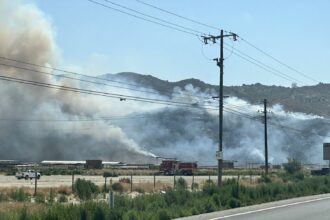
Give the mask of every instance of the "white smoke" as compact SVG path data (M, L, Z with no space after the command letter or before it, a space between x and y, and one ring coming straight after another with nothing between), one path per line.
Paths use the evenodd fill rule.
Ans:
M1 138L2 142L0 150L2 159L7 158L29 160L54 159L71 159L78 158L85 159L92 158L126 160L133 158L150 158L156 156L141 148L138 144L128 137L120 128L112 126L110 121L79 122L69 123L47 121L48 119L66 119L75 120L83 118L91 119L111 115L126 115L135 111L139 106L135 103L124 103L100 97L96 97L58 90L47 89L1 81L0 91L2 95L0 99L1 104L0 111L2 119L45 119L46 121L32 122L13 120L4 120L0 122ZM51 24L46 17L36 6L19 1L12 1L0 0L0 56L40 65L52 67L57 65L59 58ZM12 65L44 72L54 74L50 69L20 64L16 62L1 59L0 63L5 65L0 66L0 75L66 86L90 88L110 92L112 90L87 85L63 78L51 76L8 66ZM142 109L148 107L144 105Z
M183 88L175 87L170 95L158 95L156 91L150 88L140 88L151 93L143 93L117 88L123 84L112 84L118 87L99 85L70 80L60 76L56 77L25 70L0 65L0 75L8 76L42 82L127 95L137 95L150 98L190 103L192 108L183 108L115 99L23 85L0 80L0 114L2 119L45 119L45 121L0 120L0 151L1 159L41 160L54 159L95 159L152 162L154 156L175 157L182 160L191 160L198 161L202 164L216 164L215 153L218 147L218 102L211 98L218 95L212 89L205 91L188 84ZM56 67L61 59L54 40L53 27L44 14L32 4L27 4L20 1L10 1L0 0L0 56L20 60L45 66ZM287 157L296 157L306 162L318 162L322 160L321 154L322 144L327 139L313 134L330 135L326 120L319 116L285 112L280 105L269 106L269 129L268 133L270 162L277 163L286 161ZM225 108L224 121L224 153L225 159L237 161L242 164L250 162L262 162L264 158L264 143L262 115L259 111L264 109L262 105L252 105L243 100L232 97L225 100ZM126 120L100 120L100 118L115 116L130 116L142 113L145 117ZM0 59L0 63L22 67L26 65ZM49 119L77 120L86 119L90 120L75 122L49 121ZM39 71L55 74L61 74L47 69L28 66ZM279 124L300 130L300 132L286 130L273 124ZM242 116L236 111L251 115L253 120ZM97 80L100 84L106 81ZM206 109L193 108L198 106ZM128 84L137 83L128 81ZM233 115L232 109L237 112Z

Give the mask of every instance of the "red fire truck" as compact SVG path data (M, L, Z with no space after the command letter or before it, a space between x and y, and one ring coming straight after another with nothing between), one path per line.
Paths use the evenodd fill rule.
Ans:
M177 160L167 159L165 161L164 159L160 165L160 172L164 174L165 175L175 175L173 174L182 175L192 175L195 169L197 169L197 162L182 162Z

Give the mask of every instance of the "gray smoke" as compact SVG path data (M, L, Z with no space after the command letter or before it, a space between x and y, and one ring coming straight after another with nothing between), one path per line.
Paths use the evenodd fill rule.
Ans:
M202 164L216 164L215 153L218 147L218 118L217 111L203 110L204 111L177 108L175 109L162 109L149 115L147 119L141 119L126 127L125 124L119 124L127 134L139 143L143 143L143 145L156 154L165 157L175 157L184 160L190 160L198 161ZM324 119L318 116L308 115L301 113L289 113L284 111L279 104L270 108L268 120L268 133L269 161L274 164L286 162L288 157L292 157L300 160L306 163L322 163L322 145L326 138L314 134L325 135L329 134L328 122ZM262 163L264 160L264 127L262 115L258 110L263 110L263 106L252 105L242 100L235 98L230 98L225 100L225 106L235 110L254 117L252 120L245 117L227 112L224 113L224 159L236 161L240 164L251 163ZM143 124L143 132L139 132L135 129L138 124ZM199 93L193 95L202 95ZM213 94L208 94L209 97Z
M209 109L200 109L173 107L130 101L126 101L63 91L36 87L3 81L0 81L0 119L0 159L14 159L34 161L47 160L73 160L98 159L131 162L155 162L154 156L175 157L181 160L197 161L201 164L216 164L215 155L218 144L218 111ZM20 1L10 1L0 0L0 56L16 59L51 67L58 65L60 59L54 40L51 24L35 6L21 3ZM318 163L322 161L321 147L325 139L312 133L324 135L329 134L328 123L321 117L296 113L288 113L282 110L281 106L273 106L269 115L269 148L270 162L277 163L286 161L287 157L294 157L305 162L314 162ZM224 155L226 160L235 160L242 164L249 162L263 162L263 125L258 110L262 110L262 106L252 105L236 98L228 98L225 103L225 107L231 107L254 116L254 121L228 112L224 113ZM33 72L0 65L0 75L22 78L36 81L130 95L137 95L137 92L111 87L95 85L69 80L59 76L53 77ZM175 87L171 96L153 94L157 91L146 88L140 88L154 92L149 94L138 94L139 96L192 103L196 106L206 107L210 105L217 105L216 101L202 99L195 96L211 97L217 95L211 90L205 93L189 84L183 88ZM124 116L131 117L138 114L144 117L121 120L99 120L104 117L115 116ZM273 126L272 123L296 128L303 132L287 131L280 127ZM91 121L51 121L51 119L72 120L95 119ZM37 70L52 73L49 69L27 66ZM0 63L15 65L19 64L0 59ZM31 121L31 119L45 119L41 121Z
M83 122L78 123L60 122L49 121L49 119L91 119L106 115L120 114L126 114L133 110L120 110L116 101L107 102L104 98L73 93L1 81L0 90L1 94L0 101L1 105L0 110L1 119L0 124L0 151L1 159L9 159L30 160L34 161L50 159L56 160L65 159L71 160L76 159L95 159L133 161L141 160L150 161L155 155L142 149L118 127L111 126L111 122L105 121ZM0 0L0 56L45 66L55 66L58 62L58 56L51 25L42 13L35 6L17 1L10 1ZM1 75L47 83L76 87L84 86L76 82L34 72L1 65L0 71ZM54 73L47 69L28 66L5 60L0 60L2 64L19 66L45 72ZM28 121L31 119L42 119L46 121ZM122 105L123 109L128 105Z

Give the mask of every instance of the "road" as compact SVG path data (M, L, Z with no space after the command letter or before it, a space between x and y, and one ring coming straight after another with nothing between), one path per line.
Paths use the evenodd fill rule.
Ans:
M224 219L229 220L292 220L330 220L330 194L320 195L297 198L252 206L212 213L184 218L179 218L182 220L220 220Z

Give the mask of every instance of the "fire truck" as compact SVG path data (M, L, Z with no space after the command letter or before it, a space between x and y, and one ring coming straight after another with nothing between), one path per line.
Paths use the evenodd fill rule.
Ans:
M178 160L166 159L165 161L164 159L160 165L160 173L164 174L165 175L192 175L195 169L196 171L197 167L197 162L183 162Z

